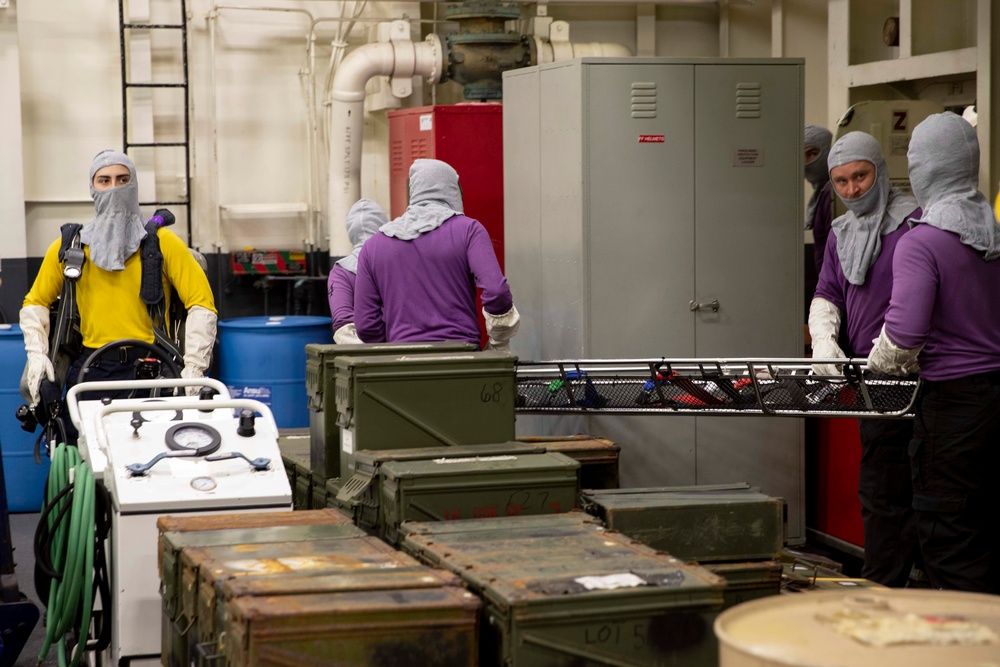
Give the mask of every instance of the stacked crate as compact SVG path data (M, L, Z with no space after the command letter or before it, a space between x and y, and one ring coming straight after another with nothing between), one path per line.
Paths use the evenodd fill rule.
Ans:
M783 504L781 500L758 492L745 484L586 491L582 495L582 508L603 520L609 529L621 532L654 548L684 560L697 562L727 580L726 607L755 598L778 594L781 588L782 567L778 561L783 545Z
M607 439L583 434L564 436L531 436L519 437L518 441L540 446L549 452L559 452L576 460L581 464L580 475L581 489L616 489L620 487L619 470L620 445Z
M430 523L404 522L402 548L427 564L454 572L484 601L480 631L480 664L484 667L546 667L554 665L587 665L716 667L717 647L711 627L723 601L724 581L698 565L684 563L617 533L607 531L595 518L577 511L564 514Z
M479 600L463 589L455 575L418 564L416 560L357 529L336 511L286 512L282 517L255 524L245 515L221 515L210 528L189 519L173 519L160 525L161 576L164 594L163 665L224 664L233 667L261 667L294 664L332 664L352 666L411 664L448 666L477 664ZM273 520L287 520L290 525L272 526Z
M315 538L336 536L357 537L365 534L351 524L349 519L339 512L328 510L311 512L261 512L190 516L164 516L159 518L158 562L163 602L162 633L162 646L163 664L167 667L177 667L190 664L187 660L190 650L197 610L192 601L184 596L185 586L181 554L184 549L214 545L244 545L272 541L278 536L290 542L308 541Z
M558 453L549 453L537 446L518 442L506 442L493 444L389 450L362 450L354 453L355 474L339 490L336 503L347 513L353 516L357 525L375 533L392 544L397 543L399 526L404 520L445 521L566 512L576 507L579 490L579 462Z
M454 352L413 355L383 356L337 356L334 361L336 377L336 406L340 428L340 475L345 480L354 474L354 455L355 451L483 444L514 440L514 416L516 387L515 356L498 352Z
M293 509L298 510L305 510L312 509L312 490L314 483L314 474L310 464L310 435L297 429L290 431L283 431L278 439L278 445L282 460L292 493Z
M310 465L316 476L324 480L340 478L340 426L335 397L335 358L344 356L415 355L429 353L466 352L478 350L478 346L470 343L452 342L435 342L431 343L388 343L345 345L331 344L310 344L306 346L306 386L309 399L310 421Z

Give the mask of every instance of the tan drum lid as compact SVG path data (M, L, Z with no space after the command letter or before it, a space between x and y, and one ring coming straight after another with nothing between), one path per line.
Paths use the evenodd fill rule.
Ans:
M1000 667L1000 597L982 594L926 590L868 590L854 592L828 591L765 598L738 605L722 613L715 622L715 633L719 640L720 667Z

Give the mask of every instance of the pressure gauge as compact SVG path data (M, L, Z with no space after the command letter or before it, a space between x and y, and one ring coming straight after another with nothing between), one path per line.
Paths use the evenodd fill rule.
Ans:
M144 410L133 412L133 422L137 422L140 424L146 422L156 422L179 421L183 418L182 412L177 410L172 411L168 410ZM164 401L156 399L152 399L144 402L159 403Z
M213 478L201 476L203 477L196 477L191 480L190 485L196 490L206 492L214 490L217 485L216 481Z
M195 450L195 456L203 456L213 453L220 447L221 437L217 430L210 426L202 423L183 422L170 426L165 435L165 440L168 447L172 450Z

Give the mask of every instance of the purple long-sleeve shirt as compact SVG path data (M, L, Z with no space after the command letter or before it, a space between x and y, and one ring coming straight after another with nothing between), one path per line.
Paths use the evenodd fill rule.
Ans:
M821 273L824 263L827 240L830 235L833 220L832 195L832 184L828 181L821 190L813 216L812 227L814 243L814 260L817 274Z
M364 342L422 342L452 340L479 343L480 339L475 301L477 287L481 288L483 308L491 314L503 314L511 309L513 302L508 284L500 269L489 235L479 221L457 214L439 227L408 242L379 233L366 241L359 258L354 303L354 320L358 335Z
M1000 311L1000 260L985 261L982 252L961 243L958 235L921 223L910 231L897 247L893 263L893 292L885 320L887 337L900 348L909 349L923 347L918 358L922 377L932 381L950 380L1000 369L1000 327L997 322Z
M853 285L848 281L843 271L837 249L836 233L829 234L823 265L818 281L815 297L826 299L845 312L848 337L854 356L868 356L873 346L873 340L879 336L893 289L893 258L900 240L909 230L909 224L905 221L896 230L881 237L881 248L878 256L866 275L864 285ZM918 207L906 220L918 218L922 212Z
M332 320L332 326L334 331L345 325L354 321L354 296L356 275L336 263L329 273L328 282L328 297Z

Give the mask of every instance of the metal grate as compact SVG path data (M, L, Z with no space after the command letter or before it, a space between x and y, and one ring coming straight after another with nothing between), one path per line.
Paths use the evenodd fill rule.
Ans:
M738 415L865 417L911 417L919 383L919 379L877 375L867 370L865 358L845 361L843 376L821 376L810 373L810 359L682 360L589 360L538 362L519 362L517 370L517 413L573 413L588 412L642 414L648 413Z

